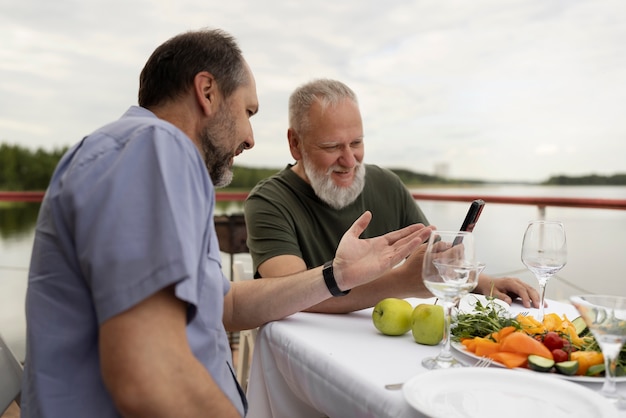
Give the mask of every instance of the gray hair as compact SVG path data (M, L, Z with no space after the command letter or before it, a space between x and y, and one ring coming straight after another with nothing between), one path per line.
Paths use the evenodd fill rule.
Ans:
M316 101L320 103L323 111L329 107L335 106L341 101L345 99L351 100L356 104L358 104L357 96L352 89L340 81L328 79L316 79L300 86L292 93L289 99L289 127L300 133L304 132L308 129L310 124L309 117L309 111L311 107Z

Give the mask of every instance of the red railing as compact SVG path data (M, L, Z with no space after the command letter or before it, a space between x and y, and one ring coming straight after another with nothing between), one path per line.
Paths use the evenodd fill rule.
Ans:
M451 201L468 202L472 200L480 198L491 203L537 206L541 208L550 206L584 208L597 209L609 209L626 210L626 199L606 199L584 198L548 197L520 197L468 195L427 194L413 193L413 199L418 200Z
M606 199L584 198L548 197L519 197L467 195L430 194L422 193L412 193L414 200L441 201L449 201L468 202L477 198L481 198L490 203L537 206L541 210L546 207L565 207L599 209L605 209L626 210L626 199ZM40 202L43 198L45 192L4 192L0 191L0 201L21 202ZM249 192L236 192L218 191L215 198L219 201L244 201Z
M45 191L0 191L0 201L19 202L41 202L43 199ZM248 194L247 192L216 192L216 199L219 201L244 201Z
M16 192L0 191L0 201L19 202L40 202L43 198L45 192Z

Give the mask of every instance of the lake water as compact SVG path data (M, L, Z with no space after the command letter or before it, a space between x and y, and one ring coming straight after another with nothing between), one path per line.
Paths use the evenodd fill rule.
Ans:
M547 284L547 298L562 300L573 294L585 292L626 295L626 211L548 207L544 218L564 221L568 242L568 264ZM415 192L457 195L480 195L487 202L475 230L479 258L487 264L485 272L497 276L516 276L536 286L536 281L520 261L520 250L523 234L528 221L539 218L538 208L534 206L490 204L488 196L527 196L626 199L626 187L554 187L532 186L488 186L470 188L420 189ZM28 267L33 238L34 210L25 208L15 211L8 211L0 206L0 302L0 332L19 357L23 359L25 331L24 304ZM458 229L468 208L468 203L457 202L417 201L431 223L442 229ZM241 212L241 205L234 203L220 203L218 211L224 213ZM229 267L228 255L224 255L224 266ZM245 261L245 255L236 255Z

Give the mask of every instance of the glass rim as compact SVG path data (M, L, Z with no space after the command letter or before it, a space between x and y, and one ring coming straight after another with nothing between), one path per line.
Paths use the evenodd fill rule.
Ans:
M563 221L555 220L531 220L527 222L529 225L532 224L557 224L564 225Z
M573 294L569 296L569 299L576 298L582 299L585 300L585 298L601 298L622 299L626 299L626 296L622 295L597 294L587 293L583 293L585 294Z
M439 233L440 234L445 234L464 235L470 235L474 233L470 231L462 231L456 230L458 231L450 230L432 230L431 233L431 235Z

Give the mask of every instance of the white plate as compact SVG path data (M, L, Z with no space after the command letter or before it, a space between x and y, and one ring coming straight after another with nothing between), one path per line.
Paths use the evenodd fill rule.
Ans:
M582 376L569 376L554 372L548 373L535 372L529 369L523 368L517 368L514 370L526 371L535 373L539 373L546 376L553 377L561 378L563 379L581 383L604 383L604 377ZM469 351L460 343L452 341L451 345L454 349L468 356L478 360L482 358ZM620 376L615 378L615 382L626 382L626 376ZM493 361L492 365L505 368L507 367L497 361Z
M470 294L463 297L460 302L458 308L459 312L468 313L474 313L476 303L479 301L483 307L491 303L498 305L508 312L510 309L510 305L503 301L499 299L488 299L486 296L478 294Z
M484 418L505 416L509 418L567 417L580 416L612 418L618 416L618 411L609 401L593 390L564 380L552 379L533 373L512 373L507 370L492 368L473 368L472 367L433 370L417 375L403 385L403 396L412 407L429 417L438 418L475 417Z

